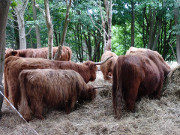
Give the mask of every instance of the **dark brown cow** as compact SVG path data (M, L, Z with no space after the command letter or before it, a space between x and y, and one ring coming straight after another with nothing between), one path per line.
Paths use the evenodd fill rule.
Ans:
M104 80L109 80L107 81L112 82L112 78L113 70L115 64L118 57L116 54L110 51L105 51L102 56L101 59L101 61L103 61L110 56L112 56L112 58L111 58L105 63L101 65L100 64L100 68L103 74L104 78Z
M163 70L162 73L164 70L165 75L164 73L164 76L167 76L168 72L169 74L170 69L169 65L165 62L163 58L157 51L153 51L149 49L144 48L140 48L130 47L128 51L127 50L126 55L133 54L137 55L136 54L138 53L139 54L145 55L149 58L154 62L155 62L159 69L159 70Z
M151 97L156 98L160 98L161 91L163 84L165 78L170 71L170 68L165 62L162 58L157 52L145 49L144 50L131 52L124 56L119 56L116 63L114 67L113 78L113 90L112 94L113 98L113 107L117 118L120 118L122 105L122 99L124 99L128 111L134 111L135 107L135 101L139 99L143 96L148 95Z
M5 91L4 90L5 95L11 102L16 108L20 100L20 93L19 80L16 78L18 77L20 72L25 69L70 69L74 70L79 73L83 78L86 83L90 81L94 81L96 79L96 75L97 67L96 65L101 64L107 61L109 59L108 58L104 61L99 63L91 62L93 61L88 61L82 64L77 64L73 62L69 61L61 61L51 60L39 58L33 59L35 58L25 58L13 56L11 56L5 59L4 75Z
M81 103L84 101L89 101L93 100L96 96L96 90L90 85L85 83L83 79L80 74L72 70L64 70L44 69L36 69L32 70L24 70L20 73L19 78L21 93L20 112L24 118L28 121L31 120L31 113L35 114L39 119L45 119L42 115L43 111L43 106L47 106L49 108L58 108L65 109L66 113L68 114L73 110L75 105L77 101Z
M7 49L5 53L5 58L9 57L10 56L26 57L33 58L44 58L46 59L48 55L48 47L44 47L46 48L40 48L34 49L30 48L21 50L17 50ZM61 57L56 60L60 60L63 61L67 61L71 60L72 52L70 48L66 46L62 46L62 52ZM53 47L53 58L55 54L58 48L59 47Z

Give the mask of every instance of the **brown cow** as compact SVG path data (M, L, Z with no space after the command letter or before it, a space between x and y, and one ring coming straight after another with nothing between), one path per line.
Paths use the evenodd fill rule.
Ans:
M34 49L30 48L21 50L17 50L7 49L5 53L5 58L9 57L10 56L26 57L33 58L44 58L46 59L48 55L48 47L43 47L45 48L40 48ZM71 60L72 52L70 48L66 46L62 46L62 53L60 58L56 60L67 61ZM55 54L58 48L59 47L53 47L53 58Z
M65 109L66 113L68 114L73 110L75 105L77 101L81 103L88 100L89 101L93 100L96 96L96 88L94 88L90 85L85 83L81 75L73 70L64 70L44 69L36 69L32 70L24 70L20 73L19 78L21 93L20 112L24 118L28 121L31 120L31 112L40 119L44 119L42 115L44 105L48 107Z
M138 53L139 54L145 55L149 58L154 62L155 62L159 69L159 70L163 70L165 74L163 75L167 76L168 72L169 74L170 69L169 65L165 62L163 58L157 51L153 51L149 49L144 48L140 48L130 47L128 51L127 50L126 55L133 54L137 55L136 54Z
M118 57L116 54L110 51L105 51L102 56L101 59L101 61L103 61L110 56L112 56L112 58L111 58L105 63L101 65L100 64L100 68L103 74L104 78L104 80L109 80L107 81L112 82L112 78L113 70L115 64Z
M170 71L170 67L166 65L165 61L159 57L157 57L161 55L157 53L158 52L147 50L142 51L138 51L133 53L129 53L128 55L123 56L119 56L116 63L114 67L113 78L113 90L112 94L113 98L113 107L117 118L120 118L122 105L122 97L124 100L128 111L134 111L135 107L135 101L140 99L142 96L149 95L149 97L158 98L160 98L161 91L163 84L165 78Z
M82 64L77 64L73 62L69 61L61 61L51 60L39 58L33 59L35 58L25 58L13 56L11 56L5 59L4 75L4 82L5 86L4 91L5 95L11 102L16 108L20 100L19 80L16 78L18 77L20 72L25 69L70 69L74 70L79 73L83 78L86 83L90 81L94 81L96 78L97 65L103 64L105 62L109 59L108 57L105 61L97 63L90 61L88 61Z

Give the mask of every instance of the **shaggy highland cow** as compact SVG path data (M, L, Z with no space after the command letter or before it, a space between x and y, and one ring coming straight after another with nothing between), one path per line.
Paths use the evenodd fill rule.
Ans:
M24 118L28 121L31 120L31 110L33 114L40 119L45 119L42 115L43 111L43 106L51 107L56 108L64 108L67 114L68 114L73 110L75 105L77 101L80 103L84 102L82 101L93 100L96 96L96 90L90 85L86 84L80 74L72 70L63 70L43 69L37 69L33 70L24 70L20 73L19 78L21 93L20 112Z
M153 51L149 49L144 48L140 48L130 47L128 51L127 50L126 55L133 54L140 54L145 55L149 58L154 62L155 62L158 67L158 69L164 73L165 73L164 76L167 76L168 72L169 74L170 69L169 65L165 62L163 58L157 51Z
M80 64L75 63L70 61L61 61L51 60L39 58L33 59L35 58L25 58L13 56L11 56L5 59L4 74L4 87L5 85L4 91L5 95L16 108L20 100L20 91L19 80L16 78L18 77L20 72L25 69L70 69L74 70L79 73L83 78L86 83L87 83L90 81L94 81L96 78L97 65L104 64L102 63L106 62L109 58L102 62L96 62L88 61L84 63Z
M122 105L122 99L124 99L127 110L132 111L134 111L135 107L135 103L137 99L138 100L143 96L147 95L152 98L160 98L161 90L162 89L164 80L167 75L170 71L170 68L165 62L160 56L157 52L144 49L144 51L138 51L133 53L129 53L128 55L123 56L119 56L116 63L114 67L113 76L113 90L112 94L113 98L113 107L117 118L120 118Z
M100 70L102 71L104 78L104 80L107 80L112 83L112 79L113 69L115 64L118 57L116 54L110 51L105 51L102 56L101 59L101 61L103 61L110 56L112 56L112 58L111 58L105 63L101 65L100 66Z
M5 53L5 58L9 57L10 56L26 57L33 58L44 58L46 59L48 55L48 47L44 47L46 48L40 48L34 49L30 48L21 50L17 50L7 49ZM72 52L70 48L66 46L62 46L62 52L61 57L56 60L65 61L69 61L71 60ZM55 54L58 48L59 47L53 47L53 58Z

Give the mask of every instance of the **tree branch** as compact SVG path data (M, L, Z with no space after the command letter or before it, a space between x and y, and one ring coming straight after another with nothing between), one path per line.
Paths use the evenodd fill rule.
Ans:
M169 44L169 46L170 46L173 53L174 57L178 63L178 61L177 57L173 49L172 45Z
M44 17L46 17L45 12L42 8L41 8L38 6L40 5L35 3L35 7L39 9L42 13Z
M29 30L27 34L24 36L28 36L34 27L32 26Z
M24 5L22 7L22 12L24 12L26 8L29 1L30 0L26 0L24 3Z
M89 14L88 14L95 28L96 27L98 29L101 34L102 35L103 35L101 30L96 26L91 15Z

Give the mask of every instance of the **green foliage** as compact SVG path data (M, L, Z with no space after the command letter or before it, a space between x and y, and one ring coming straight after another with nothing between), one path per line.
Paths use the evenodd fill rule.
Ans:
M161 28L153 33L156 37L159 30L160 32L156 50L162 54L164 58L168 59L172 59L172 52L169 46L170 43L175 50L176 46L176 42L175 35L180 33L180 25L175 26L174 21L174 8L179 8L179 4L177 0L136 0L135 3L135 47L147 47L149 41L150 23L151 19L150 12L152 11L155 17L153 25L158 24L161 22L162 24ZM94 52L95 47L97 46L97 41L100 45L100 54L102 54L103 46L103 42L102 37L96 27L101 28L101 19L100 12L99 1L93 0L74 0L71 7L70 12L70 21L68 27L65 45L69 45L73 51L74 59L82 61L88 59L87 43L85 42L88 34L90 34L91 49L92 55L91 57L93 58ZM119 55L124 55L127 50L131 45L131 0L113 0L112 23L113 24L112 31L112 51ZM31 1L29 1L24 17L25 21L26 33L32 28L31 34L27 36L27 42L29 47L32 41L33 46L37 45L36 44L35 25L38 24L40 28L41 42L42 46L47 46L48 38L47 28L43 14L37 9L37 21L33 21L33 14ZM67 6L65 0L49 0L51 16L54 30L57 34L62 35ZM9 18L7 28L7 46L15 46L15 32L12 12L14 7L16 7L20 0L12 0L11 6L8 18ZM36 1L40 8L44 9L44 0ZM101 2L103 17L105 17L105 14L103 0ZM54 46L56 45L54 35ZM92 19L91 21L90 15ZM92 22L93 19L94 24ZM180 16L179 21L180 23ZM95 28L94 23L96 26Z
M11 8L12 6L13 8L17 6L17 1L16 0L12 0L11 4Z

